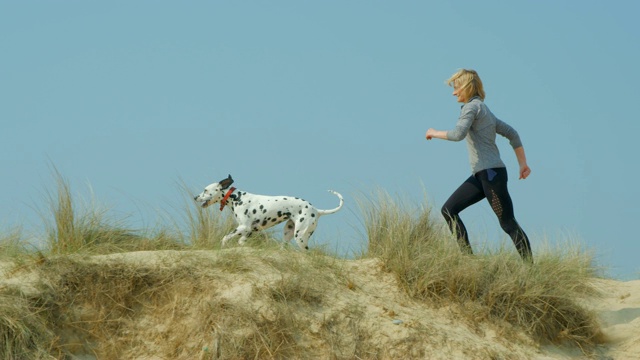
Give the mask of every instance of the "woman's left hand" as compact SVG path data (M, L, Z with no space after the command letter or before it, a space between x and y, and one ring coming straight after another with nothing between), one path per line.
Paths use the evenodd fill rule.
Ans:
M531 174L531 170L527 164L524 164L520 166L520 175L519 179L525 179Z

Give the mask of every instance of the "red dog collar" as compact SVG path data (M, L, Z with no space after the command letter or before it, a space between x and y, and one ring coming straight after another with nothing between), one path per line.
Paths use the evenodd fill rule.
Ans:
M231 187L228 191L223 198L220 203L220 211L224 210L223 209L226 205L227 201L230 196L236 189L235 187Z

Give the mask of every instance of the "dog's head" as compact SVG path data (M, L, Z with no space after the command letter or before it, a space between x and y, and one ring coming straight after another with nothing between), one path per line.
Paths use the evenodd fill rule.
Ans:
M201 203L201 206L204 208L219 201L223 199L224 195L224 191L230 187L233 182L231 175L230 174L227 178L215 183L210 184L205 188L203 192L196 196L195 196L194 200Z

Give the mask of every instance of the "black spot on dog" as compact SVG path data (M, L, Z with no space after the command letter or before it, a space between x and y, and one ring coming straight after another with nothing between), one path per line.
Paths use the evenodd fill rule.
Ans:
M254 214L258 213L257 212L256 208L255 210L254 208L252 212L254 213L252 214Z
M314 212L313 214L312 212L311 217L315 217L316 216Z
M305 218L304 217L300 218L299 222L300 220L301 224L303 222Z
M267 225L267 220L265 219L262 223L262 225L263 227Z
M302 214L302 210L300 210L299 213L300 216Z
M282 211L278 211L277 214L278 217L282 217Z
M261 211L264 207L264 205L260 205L260 206Z
M244 213L244 215L247 215L249 210L247 208Z

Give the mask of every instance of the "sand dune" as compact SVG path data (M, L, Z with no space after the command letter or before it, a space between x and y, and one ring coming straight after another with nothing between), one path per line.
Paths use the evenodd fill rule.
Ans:
M614 359L640 359L640 280L623 282L611 280L596 279L594 282L596 286L602 293L602 298L589 300L588 306L593 309L599 314L602 324L604 333L609 343L607 354Z
M86 257L56 268L67 269L82 263L88 269L99 269L90 279L97 279L110 271L152 274L155 269L166 274L177 273L176 277L153 290L151 296L145 293L143 283L134 295L137 302L127 302L126 320L114 319L118 324L111 336L114 344L101 348L95 342L104 341L94 333L92 339L83 339L83 333L66 325L60 328L61 343L78 343L66 348L67 352L84 359L105 358L157 359L224 358L220 342L230 338L229 322L205 313L212 305L246 307L248 313L258 313L261 318L274 319L273 288L282 289L284 280L291 276L301 276L302 272L317 272L322 268L298 259L297 273L288 273L277 265L298 254L265 255L248 247L219 251L195 251L189 252L167 251L142 252ZM301 327L291 338L301 347L315 349L307 353L319 358L354 358L356 353L359 358L408 359L564 359L587 358L580 349L564 346L539 345L522 331L485 321L476 322L459 314L455 306L430 306L411 299L400 289L393 276L385 271L377 259L360 260L338 260L339 274L324 278L321 273L309 278L328 282L321 294L313 293L313 283L305 285L306 278L296 285L311 286L303 302L285 298L286 308ZM599 314L607 342L591 353L599 359L640 359L640 280L624 282L594 278L594 286L601 291L601 296L580 300ZM0 292L18 288L32 298L45 288L52 289L51 279L41 279L47 275L32 268L16 268L15 264L5 263L0 266ZM90 322L102 311L100 307L105 300L94 300L86 295L64 311L68 318ZM368 349L359 349L352 346L358 340L367 345ZM236 332L251 332L240 325ZM103 355L108 351L116 351L109 356ZM79 286L86 280L79 277ZM327 343L327 332L332 341Z

